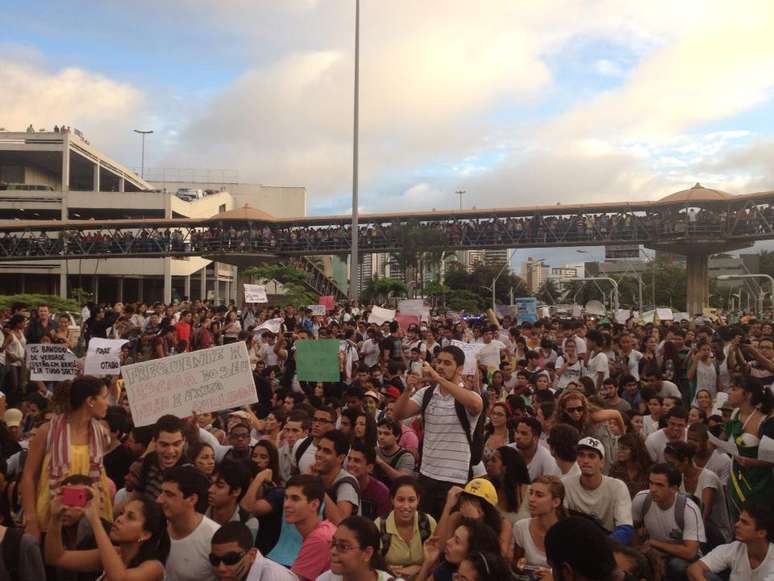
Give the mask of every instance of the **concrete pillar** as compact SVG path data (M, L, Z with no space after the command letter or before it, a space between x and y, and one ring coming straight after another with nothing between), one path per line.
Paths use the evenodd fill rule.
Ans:
M100 165L98 161L94 166L93 173L93 191L97 192L101 191L101 184Z
M121 177L119 177L118 187L118 191L121 192L125 192L125 179L122 175Z
M238 266L232 266L232 276L231 295L229 299L234 300L235 304L239 305L240 288L238 276Z
M94 289L93 293L94 297L94 301L95 303L99 303L99 276L95 274L94 279L94 285L93 283Z
M20 278L20 293L22 294L26 293L26 275L21 273Z
M184 296L191 297L191 277L192 276L188 275L184 277Z
M69 191L70 183L70 167L69 134L64 133L62 139L63 137L62 165L61 178L62 184L61 189L63 193Z
M207 268L205 265L200 271L200 299L205 302L207 298Z
M138 289L137 294L138 302L144 302L144 296L143 298L144 292L144 280L141 276L138 280Z
M220 292L219 269L219 262L213 262L214 282L214 304L220 304Z
M117 279L117 296L116 301L119 302L124 302L124 281L123 277Z
M170 304L172 300L172 285L171 262L171 258L168 257L163 259L164 263L163 296L163 304Z
M703 313L703 309L709 305L708 253L692 253L687 255L687 311L690 316L699 315Z
M60 298L65 299L68 297L68 276L67 261L62 260L60 263L59 286L59 294Z

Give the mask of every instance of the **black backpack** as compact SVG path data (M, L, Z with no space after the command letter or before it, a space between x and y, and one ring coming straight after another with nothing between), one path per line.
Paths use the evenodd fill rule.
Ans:
M418 512L417 515L419 532L422 545L424 545L425 541L432 536L430 520L427 514L423 512ZM386 531L386 518L382 518L380 521L381 552L382 556L386 556L390 548L392 535Z
M295 475L300 472L299 465L300 461L304 454L313 442L313 436L307 436L298 446L294 454L295 458L295 466L293 471Z
M463 405L455 399L454 406L457 417L464 432L470 448L470 462L468 472L469 481L473 476L473 467L482 462L485 440L484 428L485 426L486 414L482 412L479 416L472 435L471 432L471 427L467 412ZM423 395L420 414L422 418L424 427L425 413L435 391L435 386L428 387ZM482 411L486 409L487 405L486 399L482 395L483 405Z
M360 504L361 498L361 494L358 481L352 476L345 476L334 483L326 492L334 503L338 503L338 489L344 484L349 484L356 490L358 497L358 505Z

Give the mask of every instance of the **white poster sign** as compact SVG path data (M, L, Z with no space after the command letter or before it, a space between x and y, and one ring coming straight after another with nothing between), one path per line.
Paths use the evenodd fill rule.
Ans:
M226 345L134 364L126 366L121 369L135 427L153 424L163 415L172 414L182 418L189 416L194 412L209 412L247 405L258 401L246 345L243 341Z
M373 306L370 314L368 319L368 323L373 323L377 325L380 325L386 322L393 321L395 317L396 312L395 310L385 309L377 306Z
M32 344L26 346L27 356L27 366L30 371L30 379L34 381L65 381L73 379L80 374L80 367L78 359L65 345L57 344Z
M615 319L617 323L622 324L626 324L626 322L629 318L631 312L627 309L617 309L615 315Z
M129 341L122 339L105 339L96 337L90 339L85 360L84 373L91 375L120 375L120 359L121 347Z
M265 287L261 285L250 284L245 283L244 286L245 303L267 303L268 300Z
M312 315L321 316L325 316L327 312L326 306L321 304L313 304L308 306Z
M668 308L656 308L656 314L660 320L665 321L670 321L674 319L674 316L672 310Z
M280 331L283 323L283 318L273 318L275 319L270 319L264 322L255 329L255 333L258 335L262 335L264 331L269 331L277 335Z
M463 350L465 357L463 372L464 375L475 375L476 373L478 361L477 358L478 354L485 344L481 343L467 343L457 340L452 340L451 344L456 346Z
M421 317L426 308L422 299L405 299L398 302L398 311L404 315L411 315Z

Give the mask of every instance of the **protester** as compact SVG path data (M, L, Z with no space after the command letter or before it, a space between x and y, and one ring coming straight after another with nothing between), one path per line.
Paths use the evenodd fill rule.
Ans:
M331 569L318 577L316 581L359 581L363 579L375 579L379 581L387 581L392 579L392 575L383 569L383 560L380 551L380 536L377 528L371 520L361 516L350 516L343 520L337 528L330 545L330 559Z
M219 581L245 581L250 578L262 581L294 581L298 578L284 567L264 557L258 549L253 547L251 531L242 523L231 521L220 527L212 536L209 558L215 578Z

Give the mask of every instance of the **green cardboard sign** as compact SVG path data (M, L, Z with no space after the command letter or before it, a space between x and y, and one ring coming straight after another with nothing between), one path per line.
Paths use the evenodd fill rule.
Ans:
M296 369L299 381L312 381L335 382L340 381L340 366L338 357L340 344L339 339L324 339L322 340L300 340L295 343L296 351Z

